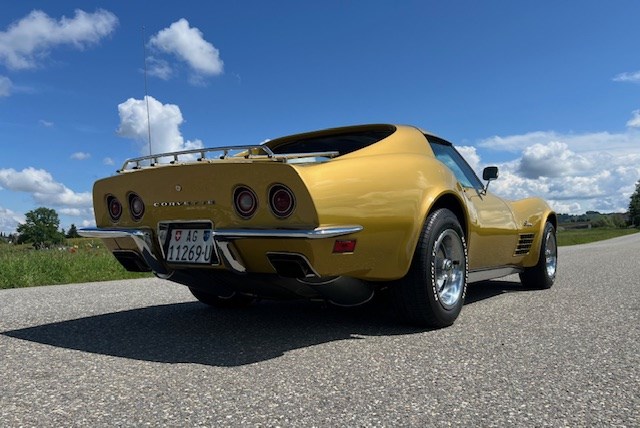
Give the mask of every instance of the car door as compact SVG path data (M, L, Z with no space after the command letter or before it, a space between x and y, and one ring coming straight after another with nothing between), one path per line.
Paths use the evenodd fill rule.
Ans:
M517 226L512 212L507 204L503 200L489 192L484 192L484 186L472 169L464 159L450 143L433 137L427 136L432 149L437 159L447 166L455 175L462 190L467 208L469 225L468 242L469 270L475 270L509 265L512 259L517 242Z

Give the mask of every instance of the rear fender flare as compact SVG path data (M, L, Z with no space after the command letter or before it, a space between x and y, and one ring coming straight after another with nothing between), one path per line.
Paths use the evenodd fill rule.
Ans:
M413 230L411 246L411 255L403 269L406 275L415 256L416 249L429 214L438 209L447 208L455 214L463 230L465 240L468 242L468 236L469 230L468 223L469 219L465 205L460 195L452 191L440 193L434 197L426 197L423 202L422 208L415 222Z

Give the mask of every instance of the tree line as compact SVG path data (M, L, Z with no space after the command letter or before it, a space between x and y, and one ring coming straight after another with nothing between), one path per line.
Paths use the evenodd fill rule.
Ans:
M635 191L630 198L629 213L630 224L637 227L640 226L640 180L637 181Z
M40 207L25 214L25 222L17 226L17 234L5 236L1 234L0 239L18 244L31 243L35 249L47 248L57 245L63 244L66 238L76 238L80 236L75 225L71 224L68 232L59 229L60 221L57 212L53 209L44 207Z

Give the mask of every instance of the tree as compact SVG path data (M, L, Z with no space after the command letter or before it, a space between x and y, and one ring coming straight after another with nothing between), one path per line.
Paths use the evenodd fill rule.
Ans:
M75 224L71 224L71 225L66 235L67 238L79 238L80 236L77 231Z
M613 223L608 215L604 215L598 214L594 219L592 222L592 226L597 228L600 227L613 227Z
M26 222L18 226L17 230L20 234L19 242L24 243L32 243L36 249L43 248L55 244L62 243L64 236L58 231L59 223L59 218L56 210L40 207L25 214Z
M635 191L632 195L630 200L629 209L629 218L631 225L640 226L640 180L637 181Z

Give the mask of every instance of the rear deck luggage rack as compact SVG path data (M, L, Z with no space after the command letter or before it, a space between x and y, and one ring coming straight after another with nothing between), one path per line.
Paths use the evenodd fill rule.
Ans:
M275 154L269 147L262 145L255 146L234 146L206 148L156 154L140 157L127 159L118 173L128 171L154 167L160 165L183 163L195 163L204 161L232 159L272 160L286 163L289 159L312 158L332 158L338 156L339 152L335 151L303 153ZM169 162L162 163L160 160L166 158L172 158ZM217 156L206 156L216 152Z

